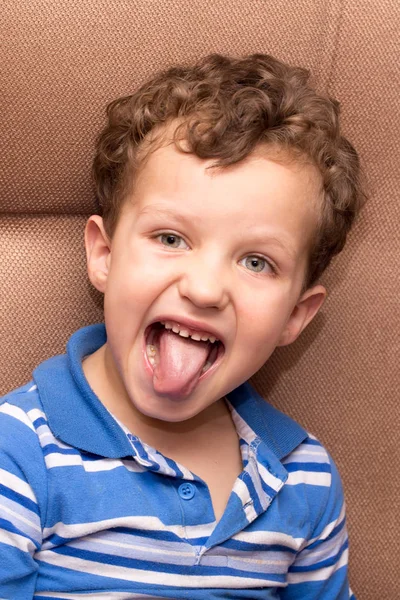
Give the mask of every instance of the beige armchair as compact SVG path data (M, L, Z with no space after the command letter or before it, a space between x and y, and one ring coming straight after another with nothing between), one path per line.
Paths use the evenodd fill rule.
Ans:
M83 237L85 218L95 210L89 172L95 135L102 122L107 101L132 91L149 73L174 61L190 60L209 52L233 53L266 52L312 69L318 86L341 100L345 133L360 151L369 183L370 201L347 247L324 278L330 294L322 313L294 346L279 350L253 381L259 391L275 405L295 418L321 439L334 456L341 472L347 499L351 549L351 584L360 600L396 600L399 596L400 419L399 415L400 309L400 168L400 57L399 50L400 4L395 0L270 0L181 0L4 0L2 7L2 80L0 196L0 393L28 381L34 366L54 353L61 353L70 334L79 327L102 319L101 300L86 282Z

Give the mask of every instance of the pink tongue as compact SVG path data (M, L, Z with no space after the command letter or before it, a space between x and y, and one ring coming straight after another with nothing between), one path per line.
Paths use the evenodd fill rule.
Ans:
M208 342L203 342L193 341L189 338L184 338L170 331L165 329L160 332L157 364L154 369L153 383L155 391L161 394L180 396L186 396L190 394L196 385L209 353L209 346Z

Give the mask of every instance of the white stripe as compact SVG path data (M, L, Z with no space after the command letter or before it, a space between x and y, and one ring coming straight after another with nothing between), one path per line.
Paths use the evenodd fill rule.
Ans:
M258 468L261 476L264 482L275 491L277 492L281 489L284 484L284 482L280 479L271 474L261 463L258 463Z
M231 411L231 416L234 424L239 436L250 445L257 437L255 433L239 414L233 407L231 403L227 400L227 404Z
M80 524L66 524L59 522L50 527L43 530L43 537L46 538L54 534L58 535L65 538L77 538L92 534L117 527L125 527L138 530L149 531L171 532L180 538L193 539L199 537L209 537L215 526L215 522L193 526L164 525L159 518L146 516L132 516L130 517L122 517L94 522L87 522Z
M250 493L247 487L242 478L237 478L234 483L233 492L239 497L242 504L243 506L247 503L252 500Z
M3 529L0 529L0 542L9 546L15 547L23 552L32 554L36 549L35 545L30 539L18 534L9 532Z
M295 485L302 484L319 486L328 487L331 485L331 474L329 473L314 472L302 471L297 471L293 472L290 472L286 485Z
M33 425L27 416L27 414L20 408L12 405L7 402L0 406L0 412L13 417L27 426L33 431L35 432Z
M61 468L67 466L78 466L82 468L87 472L96 472L109 471L118 468L124 468L130 472L141 473L146 470L146 469L135 461L131 461L118 459L102 459L91 461L84 461L80 454L65 454L54 452L45 457L45 462L48 469L55 468Z
M33 391L37 389L37 386L36 385L32 385L27 391L28 393Z
M37 504L37 500L35 495L30 485L15 475L3 469L0 469L0 480L1 484L10 489L22 495Z
M230 575L203 576L199 575L184 575L173 573L142 570L86 560L50 552L38 552L34 558L63 569L70 569L92 575L120 579L134 582L154 585L173 586L195 588L203 588L224 587L230 589L234 588L239 589L246 589L252 587L259 587L261 583L264 587L270 585L276 587L283 585L271 580L258 578L242 577L237 577Z
M168 526L162 525L159 529L167 530L175 533L181 537L188 539L193 539L198 538L209 537L213 531L215 527L215 521L211 522L192 526L186 526L183 528L180 526ZM148 519L145 516L144 519Z
M288 573L287 580L289 584L295 584L307 582L312 581L323 581L327 580L338 570L346 565L348 561L348 550L344 550L343 554L338 562L331 566L319 569L317 571L297 573Z
M48 469L67 466L82 466L83 461L79 454L73 455L65 455L57 453L53 453L44 457L46 465Z
M48 426L43 424L43 425L37 428L37 433L43 449L44 448L52 443L57 446L61 449L71 449L72 447L55 438Z
M317 450L310 450L310 446L306 447L302 446L294 451L283 460L283 464L298 462L302 463L307 462L330 463L328 455L325 451ZM314 446L311 447L314 448Z
M273 531L267 531L261 530L248 532L244 530L244 531L238 533L233 536L232 540L253 544L262 544L267 545L276 544L284 546L298 552L304 543L304 538L296 538L284 533Z
M40 418L42 418L47 421L47 417L46 417L45 413L37 408L35 408L28 411L27 414L32 422Z
M253 522L257 518L257 514L254 508L254 504L247 487L243 480L238 478L236 479L232 493L235 493L239 498L242 504L243 509L246 517L249 523Z
M124 468L130 472L135 473L142 473L147 470L135 461L131 461L123 459L99 459L101 460L89 461L83 461L83 466L86 472L94 472L109 471L120 467Z

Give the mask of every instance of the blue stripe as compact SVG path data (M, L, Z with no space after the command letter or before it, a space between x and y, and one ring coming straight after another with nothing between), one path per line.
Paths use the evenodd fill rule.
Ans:
M224 543L224 547L233 549L238 551L249 552L288 552L292 554L297 554L297 550L284 545L278 544L260 544L230 539Z
M41 426L46 425L47 427L47 422L45 418L41 417L40 417L33 421L33 426L37 429Z
M39 515L39 511L38 507L36 503L25 496L9 488L4 485L0 484L0 495L11 500L33 512L37 515Z
M0 529L1 529L10 533L20 535L32 541L32 542L39 551L40 548L40 544L33 538L19 528L9 521L2 518L0 518Z
M115 527L112 532L133 536L137 536L150 539L161 541L171 542L182 541L175 533L167 531L156 530L132 529L125 527Z
M69 455L75 455L79 456L80 454L76 449L68 448L60 448L57 444L52 443L45 445L43 448L43 452L44 456L48 456L48 455L56 453L56 454Z
M271 499L273 499L277 493L276 490L275 490L266 483L262 477L260 478L261 480L262 488L269 497Z
M330 464L326 463L316 463L308 462L304 463L298 462L290 462L285 464L285 467L288 472L306 471L307 472L320 472L331 473L331 468Z

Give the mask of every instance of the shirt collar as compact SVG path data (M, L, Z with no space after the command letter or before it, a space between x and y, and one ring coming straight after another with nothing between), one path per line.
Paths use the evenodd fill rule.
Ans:
M132 446L125 432L99 400L90 387L83 373L82 362L84 357L94 352L106 342L106 333L104 324L96 324L79 330L73 334L67 345L67 354L50 358L35 369L33 377L38 389L50 427L55 437L78 449L107 458L120 458L132 455ZM252 387L249 383L244 383L226 396L235 410L273 454L280 460L291 453L308 435L296 422L267 403Z

